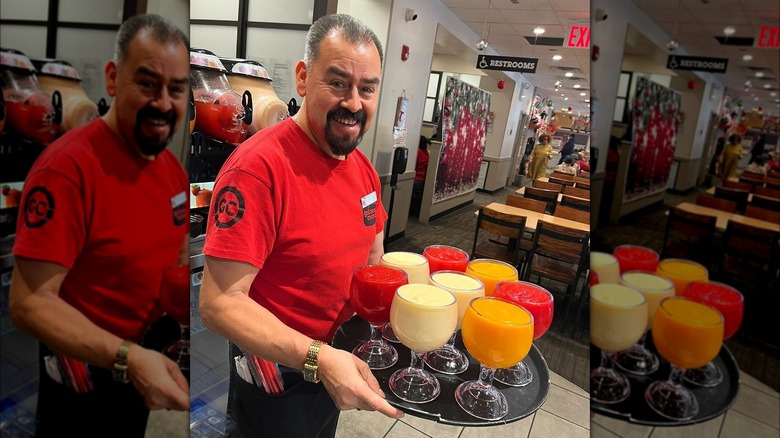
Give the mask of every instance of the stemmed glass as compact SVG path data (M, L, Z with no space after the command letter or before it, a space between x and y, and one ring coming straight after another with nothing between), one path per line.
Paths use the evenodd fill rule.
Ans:
M682 384L685 369L701 367L715 358L721 349L723 338L723 317L716 309L683 297L667 297L661 301L653 322L652 330L653 340L660 355L671 363L671 370L668 380L655 382L649 385L645 392L645 399L651 408L660 415L669 419L682 421L692 419L698 414L699 408L698 402L694 394Z
M599 283L603 283L618 284L620 279L620 271L617 259L612 255L607 253L592 251L590 254L590 270L595 273L596 273Z
M469 365L468 358L454 346L456 332L461 328L463 317L470 301L474 298L484 296L484 285L479 279L459 271L443 270L431 274L429 281L431 285L440 287L450 292L456 297L458 310L458 320L456 328L449 340L443 347L425 353L424 360L427 365L434 370L446 374L458 374L466 371Z
M380 259L379 264L383 266L390 266L404 270L408 276L408 282L411 284L427 284L430 271L428 260L424 256L415 253L398 251L385 253ZM390 323L385 323L382 329L382 334L383 338L390 342L399 343L400 341L394 333Z
M628 398L630 394L630 385L627 378L612 368L609 353L614 353L628 348L637 342L646 329L648 313L646 297L639 292L623 285L608 283L601 283L590 287L590 335L592 344L601 350L601 365L590 373L590 381L591 399L604 404L618 403Z
M468 263L466 273L470 274L481 280L485 287L485 296L492 296L496 286L499 282L509 280L518 280L518 273L515 267L507 263L501 261L490 259L474 259Z
M390 321L390 310L394 294L397 288L408 283L408 277L405 271L388 266L366 265L354 269L350 290L350 303L359 316L368 322L371 328L371 339L355 347L352 352L356 356L368 364L369 368L378 370L389 368L397 362L398 354L395 348L383 340L381 336L382 325Z
M479 380L465 382L459 385L455 392L456 401L464 411L475 417L486 420L497 420L505 417L508 412L508 404L505 396L492 385L495 369L508 367L521 361L529 352L532 344L534 331L534 319L532 314L523 307L500 298L492 297L481 297L472 300L465 313L461 332L464 344L469 352L480 364Z
M625 244L617 247L613 250L613 255L618 261L620 270L620 274L635 270L639 271L654 272L656 271L660 258L657 252L645 247L636 245Z
M425 248L422 254L428 261L431 274L440 271L445 270L465 272L469 261L469 254L459 248L443 245L430 245Z
M662 277L670 279L675 284L675 296L682 296L688 283L695 281L708 281L708 272L707 268L700 264L691 260L670 258L660 261L656 270L656 274Z
M165 349L163 353L177 363L185 376L189 381L190 359L189 351L190 343L190 271L189 266L175 266L164 269L160 292L160 302L163 310L180 324L180 339Z
M710 281L706 282L690 282L682 296L714 308L722 314L724 321L724 331L723 336L724 340L734 335L741 325L744 312L744 298L738 290L728 285L717 282ZM686 370L684 377L685 381L699 386L708 387L716 386L722 382L723 375L720 369L712 362L708 362L705 366Z
M554 311L554 296L546 289L531 283L516 280L502 282L497 285L493 297L502 298L522 306L533 315L534 323L533 339L535 340L542 336L549 328L552 322ZM508 385L518 387L527 385L533 380L533 375L529 367L522 361L510 367L498 369L495 374L495 380Z
M399 287L396 291L391 305L390 322L402 344L411 349L411 362L410 367L398 370L391 375L388 384L392 392L400 399L412 403L425 403L434 400L442 390L440 384L434 375L424 369L421 355L444 345L453 333L457 324L458 314L456 298L453 294L439 287L425 284L408 284Z
M656 371L660 364L658 357L651 351L645 347L646 336L652 326L652 322L660 301L664 298L675 295L674 285L671 280L643 271L628 271L621 276L621 284L634 289L643 294L647 301L648 316L646 329L637 343L625 350L620 351L613 356L613 360L616 366L624 371L639 375L649 375Z

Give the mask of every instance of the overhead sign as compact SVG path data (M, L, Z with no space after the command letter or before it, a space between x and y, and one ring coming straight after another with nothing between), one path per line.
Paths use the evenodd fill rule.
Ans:
M780 26L762 25L759 30L757 36L754 41L754 46L761 48L780 48Z
M479 55L478 58L476 67L485 70L489 70L510 71L524 73L535 73L538 62L538 58L525 58L485 55Z
M667 68L673 70L691 70L714 73L725 73L728 65L728 58L716 58L674 55L669 55L667 62Z
M565 46L571 48L584 48L586 49L590 47L590 26L572 25L569 29L568 36L565 41Z

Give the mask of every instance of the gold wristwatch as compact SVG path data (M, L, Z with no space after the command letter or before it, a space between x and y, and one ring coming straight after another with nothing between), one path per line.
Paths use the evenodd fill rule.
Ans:
M304 380L313 383L319 383L320 380L318 374L318 354L322 345L325 344L322 341L314 340L311 344L308 350L305 363L304 362L303 374Z
M117 352L116 359L113 365L112 374L115 381L122 383L129 383L130 381L128 374L128 363L127 359L132 343L129 341L123 341L120 345Z

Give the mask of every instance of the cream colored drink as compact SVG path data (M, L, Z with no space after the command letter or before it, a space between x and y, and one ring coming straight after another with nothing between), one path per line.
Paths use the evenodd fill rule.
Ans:
M456 330L461 328L463 317L470 301L474 298L486 295L484 285L480 280L460 272L450 271L440 271L430 275L430 284L436 286L446 289L454 295L457 301L458 313L458 320Z
M610 254L599 252L590 252L590 269L597 274L599 284L606 283L619 284L620 278L619 264L616 258Z
M395 267L404 270L407 274L409 283L427 284L429 275L429 265L427 259L423 256L419 254L408 252L390 252L384 254L381 258L379 264L381 265Z
M457 301L454 295L446 290L439 287L426 284L408 284L398 288L392 302L390 317L390 321L395 334L403 344L415 352L422 353L434 350L444 345L454 333L458 318L458 310Z
M647 301L643 294L631 288L617 284L605 284L601 283L592 287L590 293L591 318L590 335L592 343L607 353L617 352L628 348L637 342L647 327Z
M648 317L646 329L649 330L652 326L652 322L660 301L666 297L675 295L675 290L674 283L670 280L648 273L637 271L629 271L622 275L621 280L621 284L637 290L643 294L647 301Z

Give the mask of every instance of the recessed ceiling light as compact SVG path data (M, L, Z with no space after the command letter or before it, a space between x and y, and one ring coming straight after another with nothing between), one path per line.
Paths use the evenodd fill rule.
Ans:
M750 87L752 84L749 80L745 82L745 86L748 87Z
M742 59L745 61L749 61L753 59L752 55L748 54L744 54Z
M764 84L763 88L771 88L771 84Z
M770 92L770 96L774 97L775 96L778 94L775 92Z
M755 97L754 100L757 101L760 99L757 97Z
M580 84L576 84L572 86L574 87L572 88L578 89L582 86Z
M569 99L570 98L566 97L565 96L564 101L568 101Z
M728 26L723 29L723 33L727 36L731 36L732 35L736 32L735 28L731 26Z
M758 71L755 73L755 77L756 77L760 78L764 76L764 73L762 71Z
M566 72L565 75L565 77L572 77L574 74L571 72Z
M588 94L584 92L582 92L581 91L580 96L585 96Z
M557 61L562 59L562 56L557 54L552 57L553 60Z
M561 93L562 98L564 96L566 95L563 93Z
M545 33L545 29L541 27L536 27L533 31L534 34L536 35L540 35Z
M589 103L591 101L589 99L585 99L584 101Z

